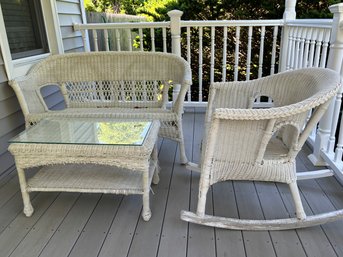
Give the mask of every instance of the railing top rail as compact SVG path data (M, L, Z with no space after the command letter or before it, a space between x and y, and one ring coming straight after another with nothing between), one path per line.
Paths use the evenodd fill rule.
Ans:
M181 21L181 27L217 27L236 26L280 26L284 24L284 20L280 19L276 20L217 20L197 21Z
M180 22L181 27L215 27L238 26L282 26L286 24L288 26L317 27L316 28L332 28L332 19L303 19L288 21L285 22L282 18L278 20L218 20L196 21L184 21L184 20ZM74 30L91 29L111 29L116 28L120 29L129 28L166 28L170 27L170 21L166 21L162 22L126 22L104 23L74 24Z
M330 29L332 28L333 20L331 19L296 19L298 20L294 20L286 21L286 25L289 26L294 26L299 27L299 26L303 27L307 27L324 28Z
M164 22L126 22L106 23L98 23L78 24L74 24L74 30L93 29L111 29L118 28L116 29L135 28L166 28L170 27L170 23L171 22L168 21Z

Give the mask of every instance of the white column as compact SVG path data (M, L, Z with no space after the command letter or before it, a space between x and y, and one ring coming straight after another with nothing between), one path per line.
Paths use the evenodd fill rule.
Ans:
M170 18L171 24L170 28L171 32L172 44L172 53L173 53L180 56L181 54L181 46L180 41L181 43L181 38L180 33L181 35L181 30L180 23L183 12L178 10L172 10L167 13Z
M170 18L171 25L170 25L172 44L172 53L177 54L175 55L181 56L181 30L180 23L183 12L178 10L172 10L167 13ZM174 85L173 92L173 101L176 99L178 94L180 90L180 85Z
M343 56L343 30L340 29L340 26L343 22L343 4L341 3L329 7L330 11L334 14L332 31L330 41L330 50L327 67L328 68L341 72ZM320 122L315 141L313 155L312 153L309 157L313 164L318 166L325 165L325 163L321 157L320 153L322 149L327 149L328 144L330 136L331 126L333 117L334 107L334 101L332 101L323 117Z
M295 8L296 6L296 0L285 0L285 10L283 15L284 25L282 30L281 41L281 51L279 63L279 73L280 71L284 71L286 70L286 66L288 49L289 46L288 41L289 29L287 25L287 21L296 19L296 12Z

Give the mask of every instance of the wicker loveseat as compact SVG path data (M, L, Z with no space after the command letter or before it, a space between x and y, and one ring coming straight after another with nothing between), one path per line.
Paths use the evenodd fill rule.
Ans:
M33 67L26 76L9 82L16 94L25 117L26 127L30 126L45 117L84 117L148 119L152 120L156 119L161 121L160 136L176 140L180 146L180 163L187 163L185 152L182 125L182 118L184 98L191 82L191 71L188 63L180 57L169 53L135 52L94 52L92 53L77 53L51 56ZM49 85L57 85L63 95L66 108L62 110L49 110L41 94L42 88ZM167 107L169 87L176 84L181 85L179 93L171 108Z

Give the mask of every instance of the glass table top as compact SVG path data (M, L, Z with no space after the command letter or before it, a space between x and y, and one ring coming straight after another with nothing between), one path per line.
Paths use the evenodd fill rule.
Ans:
M52 119L48 118L41 121L34 126L27 129L8 141L11 143L25 143L58 144L99 145L134 145L139 146L143 144L145 139L152 124L150 121L103 121L88 119Z

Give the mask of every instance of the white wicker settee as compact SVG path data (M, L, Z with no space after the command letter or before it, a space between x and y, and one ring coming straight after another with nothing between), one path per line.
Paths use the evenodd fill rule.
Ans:
M25 117L27 127L46 117L87 117L161 120L160 136L176 140L180 146L180 163L187 163L185 152L182 125L183 102L191 81L191 71L188 63L180 57L169 53L135 52L95 52L91 53L77 53L51 56L33 67L26 76L9 82L16 94ZM48 85L58 85L63 95L66 108L58 111L49 110L41 94L41 89ZM168 91L171 85L180 84L180 91L177 98L170 109L166 108L168 100Z

